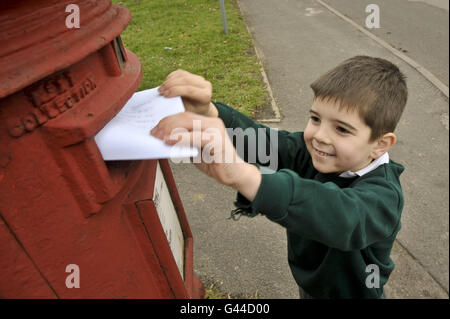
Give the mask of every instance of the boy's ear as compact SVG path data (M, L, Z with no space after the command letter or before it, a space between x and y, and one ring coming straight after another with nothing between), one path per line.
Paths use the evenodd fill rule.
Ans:
M393 133L386 133L381 137L377 139L378 140L374 142L375 146L372 150L371 157L375 159L379 158L382 155L386 152L388 152L396 142L397 139L395 134Z

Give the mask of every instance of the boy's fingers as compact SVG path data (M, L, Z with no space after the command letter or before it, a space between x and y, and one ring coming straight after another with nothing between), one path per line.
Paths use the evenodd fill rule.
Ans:
M174 71L169 74L166 78L167 79L175 77L187 73L187 71L180 69L178 69Z
M197 75L181 69L178 69L178 70L171 72L166 78L166 80L175 78L184 77L198 78L202 78L201 76Z
M166 87L169 87L177 85L187 85L187 84L200 87L204 87L208 85L209 82L207 81L202 77L194 74L184 75L180 74L182 75L165 78L167 79L161 84Z
M206 89L212 91L212 86L210 82L205 80L203 77L191 74L187 76L184 75L176 76L169 78L168 78L161 84L160 88L160 92L163 90L170 90L175 87L180 86L188 86L197 87L201 89Z
M178 70L171 73L161 85L160 88L160 92L163 93L166 91L178 86L188 86L197 87L201 89L206 89L212 92L212 84L201 76L193 74L183 70Z
M191 134L198 141L199 135L201 138L201 142L198 146L202 146L206 143L211 140L211 134L202 134L203 131L207 130L211 131L217 128L217 134L221 134L221 130L223 130L223 122L218 119L206 117L189 112L183 112L164 118L152 129L150 133L157 138L167 140L167 141L172 140L172 144L176 144L178 140L175 136L186 136L181 134L187 133Z
M178 113L161 119L159 123L150 131L151 135L161 139L171 133L171 131L178 127L179 128L183 128L190 131L193 129L194 122L192 117L193 113L187 112Z
M208 145L212 149L222 146L218 143L223 143L217 135L216 136L209 134L207 134L203 131L188 131L182 128L176 128L167 136L163 139L166 144L171 145L185 146L194 147L200 149ZM210 144L213 139L215 139L215 145L211 146Z
M178 86L173 86L169 88L165 87L159 90L163 96L168 98L173 97L179 96L189 98L204 104L208 103L211 99L211 91L207 88L200 88L195 86L189 85L176 85Z
M197 137L198 138L194 138L194 133L193 131L189 131L179 128L173 130L170 134L164 138L164 142L169 145L174 145L176 144L180 146L185 146L201 148L202 147L201 138Z

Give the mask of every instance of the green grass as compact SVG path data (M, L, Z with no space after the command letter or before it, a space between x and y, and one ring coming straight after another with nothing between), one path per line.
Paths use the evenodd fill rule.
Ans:
M205 295L205 299L232 299L231 296L220 291L219 291L213 284L206 288Z
M121 36L125 46L136 54L139 58L143 68L143 78L139 90L151 88L160 85L169 73L180 68L202 76L213 84L213 100L222 101L234 107L249 116L253 115L256 108L269 103L268 95L260 71L260 66L254 52L253 40L247 30L242 16L235 0L225 0L229 35L225 35L223 31L219 1L215 0L113 0L112 2L127 7L131 12L133 19Z

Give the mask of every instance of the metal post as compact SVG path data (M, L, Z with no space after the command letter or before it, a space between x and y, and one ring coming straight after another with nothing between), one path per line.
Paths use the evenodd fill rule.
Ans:
M226 16L225 8L224 4L224 0L219 0L220 4L220 8L222 17L222 21L224 32L227 36L228 34L228 30Z

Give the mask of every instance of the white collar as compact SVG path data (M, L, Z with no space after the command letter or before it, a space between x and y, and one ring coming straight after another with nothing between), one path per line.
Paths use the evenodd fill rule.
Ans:
M369 165L362 169L356 172L348 171L344 172L339 175L339 177L349 178L357 176L362 176L367 173L375 169L379 166L386 163L389 163L389 156L387 152L381 156L377 159L371 162Z

